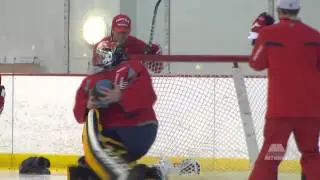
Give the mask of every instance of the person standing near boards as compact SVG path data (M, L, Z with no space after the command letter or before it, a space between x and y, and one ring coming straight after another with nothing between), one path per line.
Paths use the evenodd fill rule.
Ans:
M292 132L298 148L302 155L300 162L303 172L308 180L318 180L320 177L320 157L318 144L320 128L320 32L302 22L298 17L300 9L300 0L277 0L277 11L280 22L263 28L260 32L255 42L253 51L249 61L250 66L255 70L259 71L264 70L268 70L268 91L266 121L264 129L264 139L263 146L248 180L276 180L278 167L284 157L289 137Z

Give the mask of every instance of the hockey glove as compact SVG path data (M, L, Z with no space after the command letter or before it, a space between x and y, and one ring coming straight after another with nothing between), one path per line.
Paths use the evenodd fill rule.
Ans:
M159 61L148 60L144 62L144 66L152 72L155 73L160 73L164 68L164 63ZM162 49L160 45L156 42L155 42L151 44L153 45L146 45L145 49L144 50L144 54L162 55Z
M144 49L144 54L147 55L147 54L160 55L162 54L162 50L160 45L156 42L153 42L151 45L149 44L148 43Z
M145 55L152 54L152 46L148 44L147 44L144 49L143 52Z
M265 12L263 12L255 19L252 25L251 30L249 33L249 35L248 39L252 40L252 45L254 45L255 41L258 37L259 34L261 30L262 29L267 26L274 24L275 20L272 16Z

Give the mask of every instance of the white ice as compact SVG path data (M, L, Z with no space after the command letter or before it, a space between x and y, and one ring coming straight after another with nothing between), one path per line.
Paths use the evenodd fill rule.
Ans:
M17 172L6 172L0 171L0 180L67 180L67 177L63 175L19 175L19 173Z

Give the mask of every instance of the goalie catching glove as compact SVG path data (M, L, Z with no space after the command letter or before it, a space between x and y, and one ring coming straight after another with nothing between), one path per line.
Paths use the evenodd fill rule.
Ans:
M275 20L271 15L266 12L263 12L255 19L252 25L251 30L249 33L249 35L248 39L252 40L252 45L254 45L255 41L258 37L261 30L262 29L267 26L274 24Z

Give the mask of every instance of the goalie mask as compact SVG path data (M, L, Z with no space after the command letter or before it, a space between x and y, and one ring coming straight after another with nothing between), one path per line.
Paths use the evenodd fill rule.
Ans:
M99 57L97 62L96 62L95 66L106 68L111 68L116 66L120 64L125 60L128 58L126 53L122 47L116 45L116 43L110 42L101 42L98 46L96 52Z

